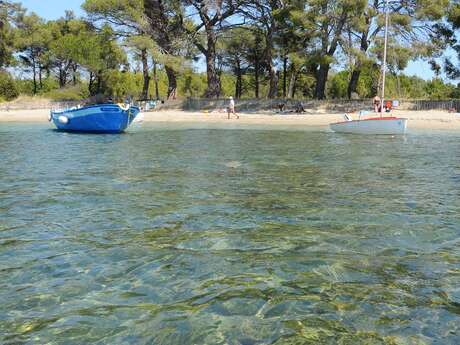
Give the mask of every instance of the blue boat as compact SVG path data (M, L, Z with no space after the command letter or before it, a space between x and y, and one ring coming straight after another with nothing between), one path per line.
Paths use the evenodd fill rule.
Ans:
M91 106L55 111L51 111L49 121L52 121L58 130L70 132L105 133L120 133L125 131L140 112L139 108L134 106L114 104L101 104Z

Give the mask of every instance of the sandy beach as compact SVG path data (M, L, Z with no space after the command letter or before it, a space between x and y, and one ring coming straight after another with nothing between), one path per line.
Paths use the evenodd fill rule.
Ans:
M233 118L228 121L226 113L212 112L192 112L177 110L168 110L166 111L160 111L144 113L144 122L159 123L193 123L212 126L215 125L220 128L227 123L246 125L285 127L297 126L300 127L322 127L327 128L330 123L341 121L343 118L343 114L337 114L313 112L301 115L289 114L263 113L239 113L240 119ZM409 129L460 131L460 114L440 111L395 111L391 114L395 116L405 117L409 119ZM0 122L48 122L49 109L41 109L39 110L22 110L0 111ZM353 118L358 118L358 114L351 114ZM374 116L374 114L369 114L368 117Z

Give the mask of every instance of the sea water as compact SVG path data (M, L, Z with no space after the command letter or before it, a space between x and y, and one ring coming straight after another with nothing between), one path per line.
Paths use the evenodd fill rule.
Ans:
M410 133L405 137L339 135L325 131L256 129L235 127L231 129L147 124L122 135L80 135L57 132L42 124L0 124L0 344L360 344L460 344L460 133Z

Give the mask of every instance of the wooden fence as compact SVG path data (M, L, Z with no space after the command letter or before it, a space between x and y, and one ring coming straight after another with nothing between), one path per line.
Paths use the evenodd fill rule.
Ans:
M243 112L271 111L278 109L279 104L284 104L286 109L295 109L300 102L305 109L323 110L329 112L354 112L362 110L372 110L372 99L348 100L313 100L259 99L242 99L240 100L235 100L237 110ZM432 110L455 111L460 112L460 100L399 100L399 104L398 109L403 110L426 111ZM229 103L229 99L211 99L189 98L183 101L183 109L187 111L193 111L225 109Z
M251 112L270 111L277 110L280 104L284 104L286 110L294 109L301 103L303 107L307 110L311 109L328 112L352 112L372 109L372 99L350 100L303 100L281 99L241 99L235 100L237 111L244 112ZM183 100L166 101L158 105L155 110L164 110L181 109L187 111L201 111L206 110L210 111L224 109L228 106L229 102L228 98L216 99L188 98ZM453 111L460 112L460 100L401 100L398 109L405 110L425 111L434 110ZM19 110L54 109L60 109L73 107L81 104L81 101L58 102L36 99L38 100L26 100L0 104L0 111Z
M334 112L349 112L372 108L372 100L326 100L322 101L314 100L271 99L241 99L239 100L235 100L236 107L238 111L243 112L271 111L274 110L279 109L279 105L283 104L285 109L289 110L297 108L300 102L304 109L309 109L322 110ZM228 107L229 101L228 99L203 99L189 98L183 101L183 109L187 111L196 111L207 110L211 111L221 109Z
M25 101L20 101L4 103L0 103L0 111L26 110L54 109L62 109L74 107L82 103L83 102L74 101L56 102L44 100L30 100Z
M460 112L460 100L414 100L412 101L408 101L411 105L410 111L411 110L421 111L438 110L451 111Z

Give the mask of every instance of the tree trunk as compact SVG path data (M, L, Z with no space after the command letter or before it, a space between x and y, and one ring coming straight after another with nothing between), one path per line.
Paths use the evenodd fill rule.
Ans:
M90 72L89 79L88 90L91 96L93 95L93 88L94 80L94 76L93 72Z
M155 86L155 96L158 101L159 98L159 92L158 81L157 68L157 64L155 60L153 58L153 75Z
M176 99L177 95L177 80L176 73L171 67L165 66L166 73L168 78L168 93L167 98L168 100L172 100Z
M274 89L274 98L278 98L279 95L278 90L278 86L280 78L280 71L275 71Z
M287 94L287 65L288 59L286 55L283 60L283 98L286 98Z
M141 99L146 100L149 98L149 89L150 79L148 63L148 57L147 50L142 48L141 52L141 56L143 72L143 87Z
M63 85L62 78L63 80L62 75L62 68L60 65L59 70L59 75L58 73L59 82L59 87L61 88L63 87L62 83Z
M270 21L267 26L267 32L265 38L266 44L265 55L265 59L268 70L269 78L269 87L268 98L271 99L277 97L277 85L278 83L277 72L273 63L273 34L276 30L276 24L275 19L271 14ZM273 6L273 9L275 9L276 6Z
M316 83L315 98L319 100L322 100L326 98L326 94L325 94L328 75L330 67L330 65L328 64L320 64L320 68L317 72L316 79Z
M235 94L235 99L239 99L240 98L241 80L241 76L239 70L236 74Z
M205 98L217 98L220 96L221 90L220 80L216 68L216 39L215 34L212 28L206 30L207 32L207 48L206 53L207 79L208 87L205 94Z
M289 87L287 97L290 99L294 97L295 83L296 83L297 75L294 64L291 65L291 69L292 69L289 83Z
M270 99L272 99L276 97L276 71L274 67L275 66L269 66L269 91L267 97Z
M75 63L73 63L72 68L72 73L73 85L76 86L77 84L77 75L78 65Z
M237 99L241 98L242 94L242 76L241 63L238 58L236 61L236 69L235 73L236 75L235 94L235 98Z
M42 76L43 67L42 67L40 63L38 68L39 72L39 85L41 91L43 89Z
M259 67L260 69L258 58L256 58L255 69L255 98L259 99Z
M269 78L269 91L267 96L270 100L276 97L276 70L274 66L273 67L272 48L272 35L270 32L267 36L266 43L267 45L265 54L267 67L268 68Z
M100 71L99 74L97 76L96 91L96 95L100 94L102 85L102 80L100 72L101 73Z
M33 67L33 94L35 95L37 92L37 82L36 78L37 78L36 74L37 74L36 70L36 66L35 61L36 60L32 59Z
M64 70L62 66L62 64L59 69L59 84L60 88L64 88L66 84L66 79Z
M166 53L174 56L178 53L177 48L174 48L173 42L177 35L177 25L171 25L169 15L165 7L167 1L161 0L145 0L143 3L144 13L150 27L150 34L153 40L158 43L159 47ZM171 68L165 65L165 69L168 79L168 86L167 99L176 99L177 95L177 81L176 72ZM158 84L158 78L154 76L155 80L156 94L157 99L159 99ZM154 72L156 75L156 65L154 61ZM177 19L179 16L173 16Z
M359 80L361 72L361 67L362 69L361 63L358 63L355 67L352 73L348 87L348 98L351 99L352 94L357 92ZM368 42L370 19L366 17L366 22L367 28L363 33L361 36L360 47L360 51L364 53L366 53L369 47L369 42Z
M358 84L361 72L361 70L358 66L352 73L348 87L347 94L349 99L353 98L352 97L352 94L357 92Z
M344 8L340 17L338 21L337 25L333 31L332 39L330 42L331 34L331 27L326 23L322 26L321 31L322 32L321 39L321 45L323 57L327 58L331 58L334 56L337 49L339 45L340 39L343 33L343 29L348 17L348 13ZM330 63L324 63L324 62L320 64L320 67L316 74L316 82L315 98L322 100L326 98L326 86L329 72L330 68ZM322 7L322 14L327 15L328 2L323 2Z

